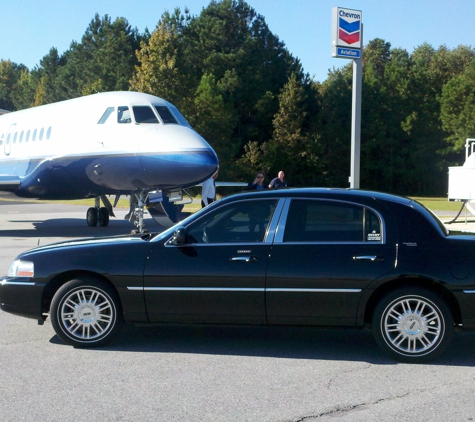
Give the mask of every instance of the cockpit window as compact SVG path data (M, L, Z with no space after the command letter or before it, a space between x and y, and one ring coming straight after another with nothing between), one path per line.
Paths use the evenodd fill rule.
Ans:
M175 118L168 108L169 107L156 105L154 106L161 118L164 124L178 124L177 120Z
M121 106L119 107L118 108L118 123L122 124L127 123L131 123L131 116L129 108L126 106Z
M102 116L98 122L98 124L104 124L112 113L114 112L115 108L113 107L108 107L105 111Z
M136 123L149 123L156 124L160 122L158 120L152 109L148 106L133 106L133 111Z

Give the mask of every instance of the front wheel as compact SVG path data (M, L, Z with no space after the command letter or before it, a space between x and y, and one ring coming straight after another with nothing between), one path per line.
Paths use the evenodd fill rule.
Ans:
M90 278L70 280L59 289L52 300L50 314L52 325L56 333L65 343L79 348L98 347L107 344L118 334L123 323L123 316L119 298L117 292L105 282Z
M393 358L402 362L413 363L420 363L429 361L442 354L450 342L454 331L454 322L452 314L446 303L434 292L421 288L402 288L388 293L376 306L373 316L373 333L376 341L383 351Z

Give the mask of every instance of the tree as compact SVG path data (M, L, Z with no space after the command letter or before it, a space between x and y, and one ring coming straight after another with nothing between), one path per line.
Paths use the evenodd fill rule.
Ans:
M443 88L441 97L439 99L441 106L441 120L443 125L443 129L449 133L447 140L453 147L454 151L462 151L466 138L475 138L475 60L473 60L463 73L452 78Z
M0 60L0 108L12 111L16 109L13 101L12 96L14 96L14 92L17 88L22 72L27 70L26 66L22 65L18 65L14 63L9 60Z
M130 88L137 91L149 93L163 98L173 103L180 108L183 99L185 79L181 77L180 70L177 66L178 35L172 26L160 21L153 33L151 35L147 42L142 41L140 50L136 51L138 63L135 67L135 72L133 77L130 82Z
M37 105L47 104L67 99L69 98L66 91L62 88L58 82L61 70L65 65L66 63L64 56L60 56L57 49L53 47L50 49L49 53L40 60L40 65L34 68L31 72L31 81L32 87L35 91L35 95L34 104Z
M142 37L138 33L137 29L132 29L125 18L117 18L113 23L107 14L101 19L97 13L87 29L85 34L82 38L81 43L73 42L70 48L64 55L66 62L59 73L59 82L61 89L64 89L68 98L90 94L95 92L125 90L129 89L129 81L133 73L134 67L137 63L137 59L134 53L139 48Z
M292 71L301 71L299 63L289 54L284 45L269 29L263 17L259 15L245 2L241 0L212 1L198 16L181 15L178 9L174 14L165 14L162 19L165 24L170 26L178 37L176 45L176 66L186 83L188 93L196 93L204 75L213 75L226 104L233 105L234 126L228 142L233 145L233 149L242 153L245 144L252 140L261 144L272 137L272 117L278 110L277 96ZM181 107L188 120L193 121L195 101L188 95L183 96Z
M348 187L348 177L350 173L350 151L351 129L352 68L350 63L341 68L331 71L326 81L317 87L320 99L320 112L316 117L318 120L318 130L321 153L322 166L325 170L324 179L320 184L324 186L341 187Z
M220 161L220 172L222 177L228 177L232 164L232 160L237 153L235 145L229 142L235 122L235 117L232 105L225 97L225 90L221 84L217 83L213 75L204 74L196 93L195 100L195 113L191 122L195 128L210 144L215 150Z
M273 120L274 131L272 139L268 142L266 154L263 161L267 163L267 169L274 175L279 171L284 169L290 184L297 186L310 186L318 184L320 169L320 162L318 158L318 138L305 129L307 97L303 85L296 74L292 74L279 96L279 109Z

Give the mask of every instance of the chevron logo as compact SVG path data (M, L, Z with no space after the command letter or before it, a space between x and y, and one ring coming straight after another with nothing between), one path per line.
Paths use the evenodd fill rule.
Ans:
M355 21L351 23L340 17L339 20L339 38L346 43L350 45L360 41L360 20Z
M342 30L340 28L339 33L339 38L346 43L350 45L352 44L360 41L360 32L359 32L352 34L348 34Z

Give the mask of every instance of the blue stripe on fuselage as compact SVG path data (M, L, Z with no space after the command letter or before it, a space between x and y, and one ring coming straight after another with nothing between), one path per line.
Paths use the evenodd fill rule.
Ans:
M145 155L125 154L117 154L82 156L70 156L38 159L0 161L0 174L19 175L21 180L21 185L15 192L18 196L54 199L67 199L82 198L96 195L126 193L139 189L155 188L160 189L172 189L188 187L201 182L211 176L218 166L218 159L212 150L204 149L193 151L183 152L153 153Z

